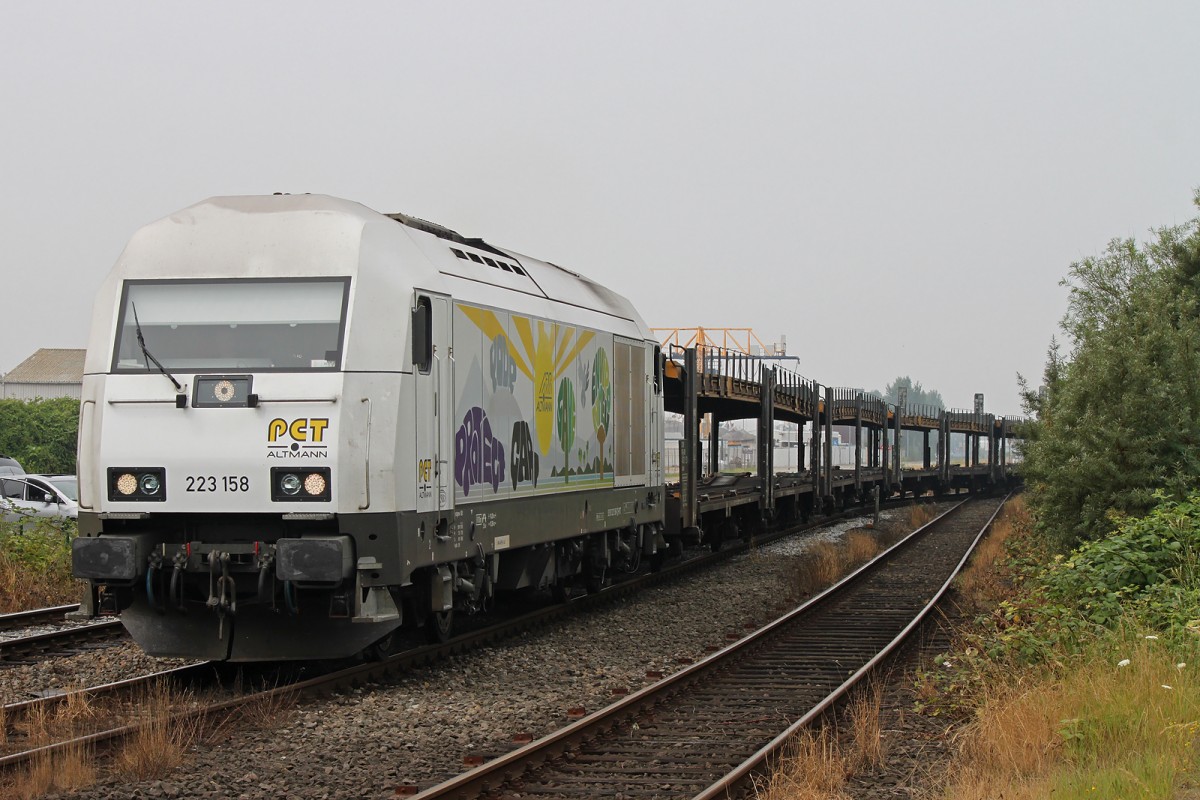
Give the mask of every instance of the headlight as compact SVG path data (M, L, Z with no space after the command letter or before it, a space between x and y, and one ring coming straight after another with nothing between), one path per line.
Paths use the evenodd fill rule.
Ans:
M331 469L323 467L318 468L272 468L271 473L272 500L278 502L322 501L327 502L331 500Z
M160 502L166 500L165 473L163 468L110 468L108 470L108 498L112 501L128 502L139 501L151 501Z
M303 485L306 492L311 496L318 496L326 493L327 483L325 476L318 472L314 472L305 476Z

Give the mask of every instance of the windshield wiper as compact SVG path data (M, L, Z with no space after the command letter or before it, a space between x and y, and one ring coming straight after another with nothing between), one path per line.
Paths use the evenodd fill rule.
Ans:
M183 387L179 382L150 352L145 343L143 334L138 317L135 303L131 303L132 308L135 321L135 328L137 341L142 352L148 362L152 362L164 376L170 380L178 392L183 392Z

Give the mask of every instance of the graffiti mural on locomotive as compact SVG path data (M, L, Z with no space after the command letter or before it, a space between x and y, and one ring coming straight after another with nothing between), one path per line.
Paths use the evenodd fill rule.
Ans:
M613 487L613 381L612 364L613 335L583 327L485 307L456 303L454 309L456 429L453 470L457 502Z

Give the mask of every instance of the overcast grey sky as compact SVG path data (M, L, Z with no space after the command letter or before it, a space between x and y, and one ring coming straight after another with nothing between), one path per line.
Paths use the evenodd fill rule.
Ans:
M403 211L582 272L630 298L651 326L751 327L767 342L785 335L802 373L824 383L881 389L899 374L909 374L959 408L984 391L991 412L1019 413L1015 372L1037 378L1067 295L1057 284L1071 262L1102 250L1108 239L1194 218L1193 191L1200 183L1200 3L1019 3L636 2L76 3L10 0L0 4L0 218L3 222L0 373L43 346L84 347L95 289L137 227L212 195L284 192L332 193L386 212Z

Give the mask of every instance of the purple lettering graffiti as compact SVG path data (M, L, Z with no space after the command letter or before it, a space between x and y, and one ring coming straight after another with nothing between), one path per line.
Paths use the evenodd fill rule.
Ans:
M469 495L470 488L477 484L490 484L494 491L498 491L499 484L504 480L505 468L505 452L502 442L493 438L490 423L483 409L479 407L472 407L465 416L455 438L455 479L465 495Z

